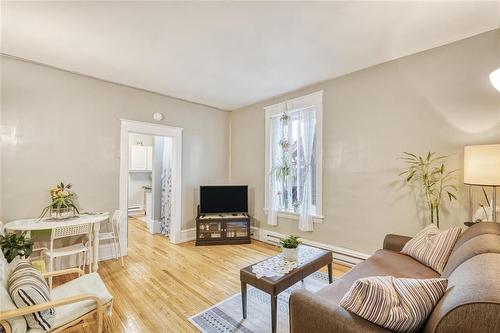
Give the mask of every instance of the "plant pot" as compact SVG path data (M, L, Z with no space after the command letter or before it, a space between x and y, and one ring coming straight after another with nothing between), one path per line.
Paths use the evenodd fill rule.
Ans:
M283 256L285 260L294 261L296 261L298 257L298 247L296 248L282 248L282 250Z

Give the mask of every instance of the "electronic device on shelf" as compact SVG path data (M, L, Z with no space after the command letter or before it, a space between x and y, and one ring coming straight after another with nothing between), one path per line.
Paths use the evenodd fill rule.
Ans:
M200 214L207 214L248 213L248 186L244 185L221 185L217 186L200 186Z
M198 215L196 219L196 245L238 244L250 243L250 223L251 219L248 213L248 186L244 185L221 185L217 186L200 186L200 204L198 207Z

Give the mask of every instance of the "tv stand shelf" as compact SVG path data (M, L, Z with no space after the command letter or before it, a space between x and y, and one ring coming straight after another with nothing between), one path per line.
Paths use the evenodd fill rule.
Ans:
M246 244L251 243L250 234L250 222L251 218L246 214L212 214L208 215L199 215L196 219L196 245L211 245L234 244Z

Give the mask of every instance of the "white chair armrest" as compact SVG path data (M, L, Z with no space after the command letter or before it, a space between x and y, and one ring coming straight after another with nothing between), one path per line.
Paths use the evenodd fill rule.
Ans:
M91 300L96 302L97 311L103 311L103 304L101 300L95 295L91 294L81 294L83 295L74 296L45 303L16 309L4 312L0 312L0 321L6 320L12 318L26 315L32 313L37 312L64 305L80 302L86 300Z

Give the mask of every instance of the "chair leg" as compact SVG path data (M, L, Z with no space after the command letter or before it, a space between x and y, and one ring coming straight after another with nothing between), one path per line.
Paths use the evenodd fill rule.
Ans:
M93 254L93 247L91 242L89 240L88 245L88 251L87 249L88 257L88 268L90 274L92 272Z
M117 260L118 260L118 254L116 248L116 243L114 239L112 239L112 254L114 259Z
M101 306L100 305L97 309L97 333L102 333L103 325L103 307Z
M83 263L82 270L84 273L85 275L86 271L86 266L88 258L87 257L87 252L89 251L84 251L83 254Z
M49 268L48 272L53 272L53 260L54 260L52 256L50 256L49 259ZM49 290L52 290L52 276L50 276L49 279L48 283L49 285Z
M121 243L118 235L117 243L119 252L119 254L121 262L121 266L124 267L124 260L121 250Z
M81 267L81 253L79 253L81 252L77 253L77 257L76 261L77 259L76 265L78 268L79 270ZM82 276L81 275L80 271L79 273L78 271L78 277Z
M116 238L113 238L113 244L115 252L115 259L118 260L119 260L119 250L117 244L117 242Z

